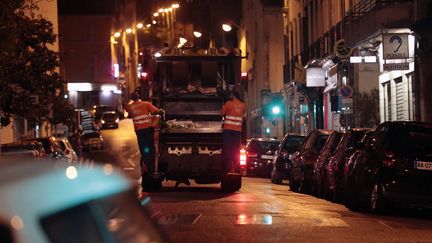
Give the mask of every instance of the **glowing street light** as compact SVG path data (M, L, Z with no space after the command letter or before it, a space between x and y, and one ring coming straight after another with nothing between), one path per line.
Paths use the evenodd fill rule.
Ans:
M157 13L156 11L153 15L154 17L158 17L159 15L158 11Z
M153 20L152 23L155 24L158 22L155 20Z
M232 30L232 29L231 25L227 24L223 24L222 27L222 29L226 32L228 32Z
M187 41L188 40L182 37L179 38L179 43L181 44L185 44Z
M144 24L143 26L143 23L139 23L135 26L139 29L143 28Z
M121 33L120 32L116 32L112 35L116 38L117 38L121 36Z
M132 33L132 28L127 28L126 31L127 35L128 34Z
M202 35L202 33L198 31L194 31L193 33L196 38L200 38Z
M160 52L156 52L154 55L154 57L159 58L157 57L161 57L161 53Z
M181 6L177 3L175 3L170 6L175 9L180 7Z
M161 8L157 11L160 13L164 12L164 10L165 9Z
M146 27L149 28L151 27L151 24L147 24Z

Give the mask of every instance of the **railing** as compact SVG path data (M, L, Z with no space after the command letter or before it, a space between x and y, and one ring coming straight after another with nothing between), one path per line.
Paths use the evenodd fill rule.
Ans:
M364 0L359 2L355 5L349 10L344 18L344 23L346 24L350 24L350 23L358 20L376 8L380 8L382 7L396 5L409 2L413 2L413 0Z

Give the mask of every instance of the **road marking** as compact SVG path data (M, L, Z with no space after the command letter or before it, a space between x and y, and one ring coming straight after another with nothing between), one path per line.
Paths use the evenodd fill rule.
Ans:
M312 220L313 223L318 226L325 227L349 227L349 225L343 220L339 218L323 218L313 217Z
M382 221L380 220L379 220L378 223L388 228L389 229L395 229Z
M139 151L137 152L128 158L128 162L131 166L135 167L136 165L133 163L132 158L138 155L139 153Z

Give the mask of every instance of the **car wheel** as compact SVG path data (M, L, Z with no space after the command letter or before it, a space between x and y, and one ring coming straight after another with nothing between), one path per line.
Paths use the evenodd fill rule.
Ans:
M382 186L379 182L375 182L372 187L370 199L370 208L372 212L377 213L383 213L387 208L387 204L382 194Z
M278 172L277 171L275 168L273 168L271 174L271 182L274 184L282 184L282 175Z
M344 196L344 205L349 209L353 211L354 211L358 210L359 206L359 202L355 191L354 182L351 180L350 179L346 188L345 187Z
M291 191L295 192L299 192L300 186L300 185L299 181L297 181L295 180L293 175L291 173L289 180L289 187Z

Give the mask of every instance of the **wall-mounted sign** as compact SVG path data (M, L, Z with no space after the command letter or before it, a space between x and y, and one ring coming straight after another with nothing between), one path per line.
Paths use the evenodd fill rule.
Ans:
M409 63L385 63L387 64L383 64L383 67L384 71L401 70L409 70Z
M306 86L309 87L324 87L325 85L325 71L320 67L308 67L310 68L306 68Z
M348 48L344 46L345 41L343 40L345 39L341 39L337 41L336 42L334 48L334 52L336 56L342 59L349 58L352 54L353 50L352 48Z
M383 34L383 59L404 59L409 58L409 51L408 34Z

